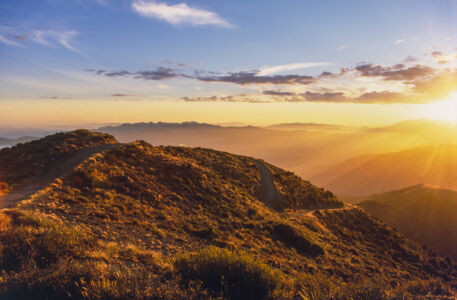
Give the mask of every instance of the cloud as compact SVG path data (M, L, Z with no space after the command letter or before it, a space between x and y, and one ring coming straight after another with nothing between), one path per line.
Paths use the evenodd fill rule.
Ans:
M140 71L136 73L135 74L135 78L139 78L147 80L155 80L170 79L178 76L182 76L182 74L179 74L176 70L169 68L159 67L155 70L149 71Z
M413 63L418 61L418 58L417 58L413 56L409 56L402 61L407 64L409 63Z
M215 101L261 103L278 102L339 102L362 103L427 103L440 100L448 97L450 93L457 92L457 69L453 69L436 66L432 67L424 64L413 64L417 59L409 56L403 63L388 65L383 65L368 63L362 63L353 67L344 67L335 72L325 71L317 76L290 74L283 75L273 74L279 70L295 70L296 64L276 66L255 70L225 73L221 73L201 70L160 67L150 70L132 72L125 70L110 71L101 69L92 69L86 70L101 76L114 77L126 77L134 79L151 80L159 81L174 78L180 78L209 83L227 83L244 86L249 85L250 91L254 90L253 94L237 94L232 96L196 97L182 98L183 101L191 102L202 101L211 102ZM433 57L438 58L445 55L440 52L435 52ZM157 84L155 87L163 88Z
M37 43L50 47L53 47L56 43L74 52L82 52L71 44L71 40L79 33L74 30L65 31L51 30L35 30L30 34L30 38Z
M452 70L446 69L443 71L439 72L434 76L429 78L425 78L411 82L412 85L414 86L413 91L421 95L427 99L443 99L447 97L452 93L457 91L457 69Z
M261 70L256 74L259 76L264 76L278 73L286 71L290 71L300 69L310 68L312 67L325 66L330 65L330 63L322 62L307 62L303 63L299 63L280 65L274 66L270 66L259 69Z
M20 47L22 46L18 43L10 39L9 39L3 35L1 33L0 36L0 42L4 43L5 44L6 44L13 46Z
M61 100L65 100L74 99L69 97L53 96L43 96L40 98L45 99Z
M386 80L413 80L417 78L431 75L436 71L432 68L427 66L421 65L416 65L412 67L407 67L402 64L397 64L393 66L385 66L370 64L363 64L353 68L357 71L363 76L368 77L382 77Z
M217 14L213 12L194 7L189 7L186 3L182 3L171 5L162 2L139 0L135 0L132 5L133 10L139 14L146 17L150 17L166 21L174 25L189 24L194 26L207 25L213 25L228 28L233 27L233 25L221 17Z
M116 93L111 95L113 97L131 97L135 96L135 95L120 93Z
M264 95L279 96L291 96L295 94L296 93L284 91L268 90L266 90L262 92Z
M216 72L209 72L196 70L194 74L185 74L178 70L164 67L158 67L154 70L132 72L123 70L110 71L99 69L86 69L85 71L91 72L100 75L111 77L131 77L136 79L153 80L158 80L171 79L177 77L192 79L205 82L217 82L238 84L240 85L259 84L287 84L291 85L296 84L309 84L314 82L315 78L311 76L301 75L283 75L259 76L259 71L245 71L234 73L229 73L225 75L220 75Z
M180 76L186 76L180 73L176 70L169 68L159 67L154 70L142 71L132 72L125 70L108 71L101 69L85 69L85 71L94 73L98 75L102 75L113 78L118 77L126 77L130 76L136 79L153 80L158 80L169 79Z
M26 39L26 36L22 34L17 34L17 29L11 27L5 26L0 26L0 42L9 45L19 47L23 46L19 43Z
M399 39L395 41L394 44L395 45L397 45L405 42L407 40L405 39Z
M439 64L446 64L454 60L457 60L457 53L444 54L443 52L439 51L435 51L431 53L432 58Z
M235 94L237 95L224 96L220 96L200 97L182 97L181 100L187 102L233 102L240 103L238 102L251 103L267 103L270 101L263 100L258 98L254 96L243 94Z
M336 50L337 51L342 51L348 47L344 45L339 46Z
M195 76L194 79L207 82L221 82L238 84L242 85L257 84L273 84L277 85L286 84L290 85L299 84L310 84L315 81L315 78L311 76L301 75L285 75L263 76L258 75L258 71L251 72L246 72L230 73L227 75L217 76L219 75L211 76Z

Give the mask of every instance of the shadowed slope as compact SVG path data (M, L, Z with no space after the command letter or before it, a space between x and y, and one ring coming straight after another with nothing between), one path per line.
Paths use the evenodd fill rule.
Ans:
M450 256L457 260L457 192L424 185L418 185L381 194L372 195L359 199L360 203L358 205L388 224L396 228L411 238L427 245L431 247L441 255L446 256Z

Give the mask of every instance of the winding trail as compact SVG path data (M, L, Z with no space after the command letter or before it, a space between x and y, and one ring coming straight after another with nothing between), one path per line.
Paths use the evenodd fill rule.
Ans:
M40 178L34 183L24 186L5 195L0 197L0 209L14 206L17 203L27 198L31 195L40 190L57 178L61 177L92 155L103 152L105 150L115 148L120 146L123 144L106 144L84 149L77 152L69 158L50 168L43 177Z
M259 161L255 161L256 164L259 170L261 175L262 181L259 193L259 200L261 200L266 206L271 207L272 207L273 200L277 197L278 193L277 192L276 187L274 184L273 176L271 172L263 163Z
M274 183L273 175L269 169L260 161L255 161L261 175L262 181L258 197L266 206L271 207L275 198L279 196ZM290 214L290 217L297 217L306 216L311 217L314 212L319 210L334 211L338 211L352 209L355 207L350 204L346 204L342 206L344 207L314 209L302 210L293 214Z

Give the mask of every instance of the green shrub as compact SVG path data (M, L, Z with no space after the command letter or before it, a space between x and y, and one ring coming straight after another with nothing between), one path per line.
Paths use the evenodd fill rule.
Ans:
M256 260L251 256L244 252L236 252L215 247L210 247L201 250L194 254L185 254L178 257L174 262L175 268L185 281L201 281L203 286L229 299L285 299L290 298L290 282L284 278L284 274Z

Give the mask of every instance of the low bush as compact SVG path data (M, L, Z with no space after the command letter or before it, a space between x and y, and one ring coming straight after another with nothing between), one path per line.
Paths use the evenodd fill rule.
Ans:
M280 271L275 270L267 265L255 260L252 256L244 252L232 251L215 247L210 247L201 250L194 254L184 254L175 259L174 264L176 270L185 281L201 281L204 287L210 289L218 295L222 295L228 299L286 299L291 297L291 284Z
M271 231L275 238L281 241L288 246L295 248L298 251L303 254L313 256L320 255L324 254L324 250L319 245L315 244L308 239L300 230L289 224L283 223L272 224Z

